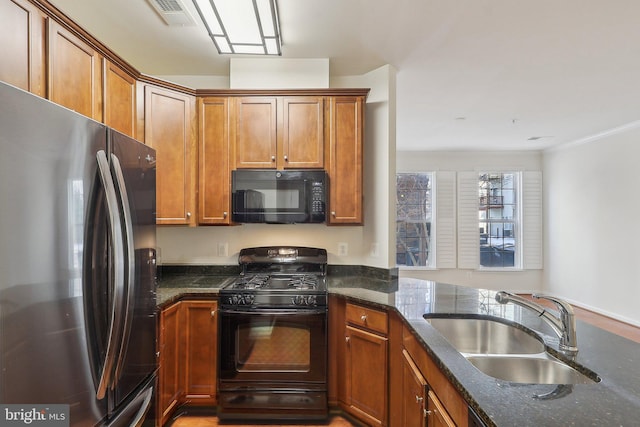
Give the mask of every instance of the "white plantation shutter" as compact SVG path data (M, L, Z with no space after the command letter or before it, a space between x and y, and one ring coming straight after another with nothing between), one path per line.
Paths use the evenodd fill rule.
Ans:
M458 242L457 246L458 268L463 269L477 269L479 265L479 201L478 184L479 176L478 172L471 172L465 171L458 173L458 196L457 200L458 218Z
M435 180L435 253L436 257L435 268L456 268L456 201L455 197L456 191L456 187L455 172L449 171L434 172Z
M538 171L523 172L522 195L522 237L523 265L523 269L543 269L543 239L542 220L543 216L542 209L542 173Z

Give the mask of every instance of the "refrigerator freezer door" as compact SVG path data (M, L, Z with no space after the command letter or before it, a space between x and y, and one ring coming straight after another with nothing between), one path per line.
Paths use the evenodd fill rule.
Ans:
M83 301L84 255L86 250L85 231L90 199L98 184L96 154L100 150L106 150L106 128L100 124L8 85L0 82L0 236L0 378L0 403L69 404L71 426L94 426L107 417L107 400L97 400L85 331L85 318L93 316L87 312ZM95 268L102 271L96 278L106 276L105 254Z

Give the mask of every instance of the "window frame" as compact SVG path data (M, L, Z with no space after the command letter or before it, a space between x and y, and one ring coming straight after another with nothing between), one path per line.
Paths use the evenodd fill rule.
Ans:
M478 181L478 231L480 228L480 223L490 224L495 223L508 223L513 224L514 232L514 266L483 266L481 263L481 236L478 234L478 258L477 269L481 271L522 271L523 269L523 214L523 195L524 187L523 183L524 179L523 172L521 171L505 169L490 169L477 171ZM512 220L505 220L503 217L492 222L490 218L480 219L481 206L480 202L481 196L480 180L483 175L494 175L496 174L505 175L510 174L514 176L514 180L513 189L515 193L514 201L515 205L515 214Z
M406 171L400 172L396 171L396 205L395 203L396 226L395 235L396 249L398 244L398 226L399 222L397 217L398 211L398 175L428 175L430 190L430 203L431 219L429 228L428 245L428 255L426 265L414 265L398 264L397 260L398 252L395 253L395 264L398 269L405 270L417 270L421 271L428 270L432 270L436 268L436 247L437 249L436 239L436 175L435 171Z

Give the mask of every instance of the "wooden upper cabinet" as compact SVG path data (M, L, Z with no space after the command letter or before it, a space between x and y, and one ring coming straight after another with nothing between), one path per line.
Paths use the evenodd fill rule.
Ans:
M105 61L104 68L104 123L109 126L133 138L136 136L136 80L116 65L109 61Z
M234 120L234 134L235 168L276 168L277 134L277 102L275 97L241 97L235 99Z
M324 168L324 97L285 97L283 101L283 119L282 148L279 152L277 160L282 169L291 168Z
M364 97L331 97L329 103L329 135L327 147L327 162L326 169L329 175L330 186L329 195L329 209L328 221L329 225L342 224L354 225L363 223L363 141L364 119Z
M198 219L198 224L225 225L230 224L230 166L229 157L230 153L229 124L229 99L222 97L207 97L198 99L199 155L199 189L198 204L199 208Z
M174 225L196 225L195 188L197 169L195 135L195 97L170 90L147 85L144 91L145 96L144 111L144 142L155 149L157 161L156 170L156 223Z
M0 45L2 52L2 58L0 62L0 80L42 97L46 97L45 62L46 16L32 4L25 0L0 0Z
M49 99L54 102L98 121L103 121L102 106L102 65L103 57L89 45L54 21L49 20Z
M233 118L234 128L233 136L235 155L234 168L278 169L315 168L324 168L324 96L305 96L275 97L251 96L236 98Z

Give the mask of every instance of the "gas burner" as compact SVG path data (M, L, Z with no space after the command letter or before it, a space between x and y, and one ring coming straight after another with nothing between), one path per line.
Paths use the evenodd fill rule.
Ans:
M317 276L309 275L304 275L300 276L296 276L292 277L289 283L289 287L293 289L305 290L308 289L316 289L318 282Z
M260 289L266 287L268 283L269 279L269 275L254 275L250 276L245 276L241 277L234 282L233 289L246 289L248 290L253 289Z

